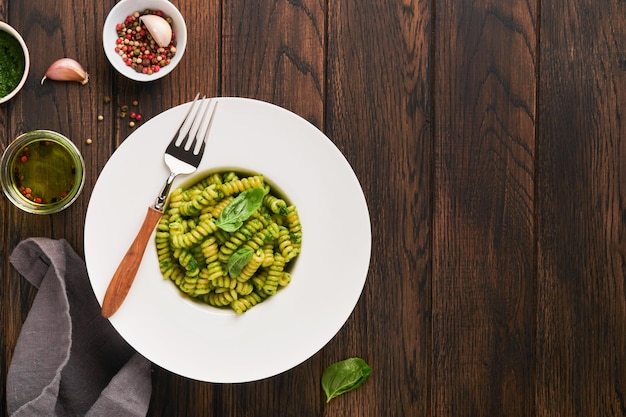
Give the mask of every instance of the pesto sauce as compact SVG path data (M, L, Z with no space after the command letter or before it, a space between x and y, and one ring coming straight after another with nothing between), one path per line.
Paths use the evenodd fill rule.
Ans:
M8 33L0 30L0 97L4 97L16 88L22 78L25 66L25 57L21 46L18 40Z

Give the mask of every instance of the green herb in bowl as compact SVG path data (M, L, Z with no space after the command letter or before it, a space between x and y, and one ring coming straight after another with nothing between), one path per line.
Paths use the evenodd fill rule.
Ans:
M23 40L17 31L10 26L3 22L0 22L0 103L5 102L14 97L24 84L28 75L29 67L29 57L28 50Z

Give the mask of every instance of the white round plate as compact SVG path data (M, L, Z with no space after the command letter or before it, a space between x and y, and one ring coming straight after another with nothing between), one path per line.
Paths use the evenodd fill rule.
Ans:
M110 321L125 340L142 355L159 366L182 376L206 382L229 383L249 382L273 376L297 366L312 356L334 337L351 314L362 292L369 266L371 247L371 228L367 205L358 180L346 159L326 136L303 118L272 104L245 98L217 98L219 103L201 165L195 174L177 177L174 187L206 172L222 169L239 169L263 174L271 184L276 185L298 209L303 233L301 252L293 265L291 283L276 294L241 315L191 301L171 282L163 278L159 270L153 234L134 282L125 301ZM85 236L85 257L90 280L97 299L101 304L111 277L138 230L149 206L153 204L169 172L163 161L163 153L190 104L186 103L166 111L146 122L126 139L110 158L96 182L86 215Z

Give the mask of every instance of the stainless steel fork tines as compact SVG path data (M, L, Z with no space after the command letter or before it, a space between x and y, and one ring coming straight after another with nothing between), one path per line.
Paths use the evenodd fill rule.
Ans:
M188 174L194 172L200 164L205 148L206 143L215 114L217 106L217 101L213 105L212 100L207 100L205 96L202 100L198 100L199 94L197 94L182 122L165 151L164 158L166 164L170 170L170 174L158 197L154 206L158 210L162 210L173 181L176 176L180 174Z

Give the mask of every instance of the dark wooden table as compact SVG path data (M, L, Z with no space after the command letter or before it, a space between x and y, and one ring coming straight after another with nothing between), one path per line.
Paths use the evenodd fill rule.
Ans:
M167 78L143 85L119 77L107 62L101 43L102 24L115 1L0 0L0 17L21 31L32 53L32 71L24 90L11 103L0 106L1 149L20 133L40 127L70 135L87 161L87 185L79 200L68 210L48 217L25 214L1 199L0 371L2 392L15 343L36 291L9 265L8 256L19 241L34 236L65 238L82 255L84 218L92 188L108 158L133 129L117 115L117 104L137 101L145 120L192 97L199 90L211 96L245 96L272 102L303 116L326 133L351 163L364 189L372 219L372 260L364 291L350 319L331 342L310 359L286 373L259 382L231 385L194 382L155 367L150 416L626 416L626 181L626 7L620 0L505 1L493 0L401 0L273 1L245 0L174 1L188 21L189 44L182 64ZM319 382L323 369L333 362L356 354L369 362L374 374L360 389L326 404ZM64 55L78 59L92 75L89 84L38 83L50 63Z

